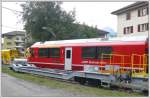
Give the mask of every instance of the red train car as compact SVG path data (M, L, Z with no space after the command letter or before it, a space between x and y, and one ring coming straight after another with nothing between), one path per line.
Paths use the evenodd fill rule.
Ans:
M99 39L101 38L86 39L68 40L54 41L38 42L34 44L30 47L30 51L31 55L28 58L28 62L34 64L38 67L47 68L57 69L70 70L81 70L83 71L85 66L103 66L108 65L113 63L125 68L126 69L130 69L134 61L136 64L134 67L140 66L137 64L140 64L144 62L135 57L134 59L131 58L133 54L140 55L148 54L148 38L146 37L122 37L120 38L112 38L107 40ZM118 63L122 61L122 59L124 63ZM124 55L123 59L120 57Z

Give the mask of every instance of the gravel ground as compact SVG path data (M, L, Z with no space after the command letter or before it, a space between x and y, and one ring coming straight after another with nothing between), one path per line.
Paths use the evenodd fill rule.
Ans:
M88 97L93 95L82 94L78 92L68 92L61 89L57 89L51 88L44 86L36 84L26 81L19 79L16 78L3 73L1 75L1 93L3 97L24 97L31 96L36 97L40 96L45 97L43 96L47 97L51 96L56 97L82 97L80 96L84 97Z

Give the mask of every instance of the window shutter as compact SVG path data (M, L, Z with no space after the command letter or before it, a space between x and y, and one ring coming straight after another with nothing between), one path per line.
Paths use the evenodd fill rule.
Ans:
M126 28L124 28L124 34L126 34Z
M133 33L133 26L131 26L131 33Z
M148 11L149 11L147 6L146 11L147 16L148 15Z
M138 10L138 17L140 17L140 10Z
M130 20L131 18L131 14L132 13L128 12L126 14L126 20Z
M128 13L126 13L126 20L128 20Z
M140 32L140 25L138 25L138 32Z
M149 30L149 23L147 23L146 26L146 30Z
M129 19L130 21L131 17L131 13L129 12L128 20Z

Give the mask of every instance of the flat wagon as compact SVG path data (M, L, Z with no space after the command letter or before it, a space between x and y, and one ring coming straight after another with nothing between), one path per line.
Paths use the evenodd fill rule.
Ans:
M148 90L148 52L149 48L148 43L148 38L144 36L139 36L141 37L125 37L105 39L95 38L89 39L85 39L67 40L55 41L37 42L30 47L29 50L30 54L27 59L29 64L33 64L37 67L29 68L23 68L17 69L21 72L24 72L41 75L57 78L70 80L70 79L78 82L82 84L88 83L89 84L93 84L110 87L112 85L123 86L131 88L137 88L141 90Z

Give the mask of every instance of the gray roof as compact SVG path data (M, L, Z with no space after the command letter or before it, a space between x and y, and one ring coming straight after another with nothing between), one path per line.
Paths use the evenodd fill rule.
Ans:
M121 14L128 11L136 9L140 7L148 6L148 1L138 1L138 2L131 4L122 8L112 12L111 14L112 14L116 15Z
M8 36L21 35L25 35L25 32L21 31L10 31L12 32L8 32L1 35L4 36Z
M110 33L108 32L107 31L98 29L97 32L99 35L104 35Z

